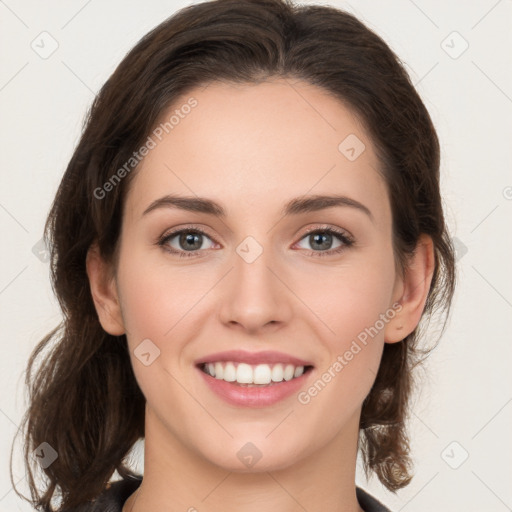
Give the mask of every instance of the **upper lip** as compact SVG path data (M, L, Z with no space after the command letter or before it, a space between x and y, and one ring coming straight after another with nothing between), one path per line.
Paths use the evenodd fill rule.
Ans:
M232 350L215 353L205 356L195 362L196 365L200 365L206 363L211 363L229 361L250 364L275 364L280 363L291 364L295 366L312 366L312 363L291 355L285 353L274 351L251 352L240 350Z

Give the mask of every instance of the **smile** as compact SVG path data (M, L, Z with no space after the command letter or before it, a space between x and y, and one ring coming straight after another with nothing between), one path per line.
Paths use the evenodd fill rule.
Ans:
M216 379L249 387L258 386L267 386L298 378L311 368L311 366L296 366L292 364L279 363L271 364L258 364L254 365L232 361L218 362L212 363L205 363L200 366L201 370L205 373Z
M306 388L315 373L313 366L296 366L289 364L285 365L278 363L270 365L266 364L251 365L244 363L236 363L229 361L201 364L196 366L198 375L205 384L207 389L224 402L232 406L248 408L262 408L283 402L287 399L298 394L301 390ZM235 377L232 381L226 380L226 372L228 380ZM276 377L276 381L272 380L272 375ZM211 376L210 371L215 375ZM222 378L219 377L222 371ZM216 373L218 368L220 373Z

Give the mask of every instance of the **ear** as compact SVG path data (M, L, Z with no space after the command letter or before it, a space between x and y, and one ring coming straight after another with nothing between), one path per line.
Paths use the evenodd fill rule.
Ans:
M434 245L430 236L422 234L419 239L413 254L410 258L403 278L399 276L395 287L393 304L400 304L401 308L395 307L396 315L386 324L385 333L385 343L397 343L414 331L420 320L424 309L431 283L435 266L435 258Z
M98 316L100 322L104 330L111 335L120 335L125 334L124 324L121 313L121 309L116 286L115 277L112 271L111 265L105 262L100 253L99 248L96 242L91 245L88 251L86 259L86 268L92 296Z

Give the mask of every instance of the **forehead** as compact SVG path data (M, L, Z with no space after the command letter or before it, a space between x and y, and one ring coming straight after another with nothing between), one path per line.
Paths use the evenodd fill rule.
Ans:
M139 217L150 202L168 193L208 197L224 204L229 217L238 208L258 206L278 211L289 198L311 194L340 193L382 209L386 209L387 199L385 185L377 169L379 165L371 140L354 113L341 102L322 89L302 81L280 79L258 84L243 84L211 83L207 87L193 89L178 99L162 116L150 136L154 144L137 169L126 200L126 208ZM193 104L193 108L183 106Z

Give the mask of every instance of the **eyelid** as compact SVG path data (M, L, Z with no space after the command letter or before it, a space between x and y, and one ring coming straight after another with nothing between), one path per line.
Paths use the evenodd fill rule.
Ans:
M354 242L354 237L350 232L345 229L326 224L323 224L315 227L307 228L306 227L306 231L302 233L301 239L307 235L319 231L319 232L326 231L331 231L337 234L345 237L352 242Z
M206 235L214 241L216 241L215 237L208 232L208 227L206 229L202 226L194 224L187 224L183 227L176 226L166 231L156 239L160 240L169 236L178 234L183 231L197 231ZM339 228L328 224L321 224L316 226L307 228L302 234L300 240L310 233L318 231L331 230L339 234L343 235L347 238L353 241L354 238L350 232L343 228Z
M191 224L187 224L182 227L176 226L167 230L161 235L156 240L161 240L169 237L174 236L186 231L191 231L198 232L207 236L214 241L216 241L215 237L208 232L208 228L204 228L204 227L200 225Z

